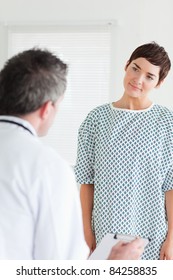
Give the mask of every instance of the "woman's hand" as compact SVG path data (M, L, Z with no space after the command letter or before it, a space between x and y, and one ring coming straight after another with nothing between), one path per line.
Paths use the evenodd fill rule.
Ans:
M161 248L160 256L160 260L173 260L173 241L172 239L168 239L168 237L163 244Z
M92 230L88 230L84 232L85 235L85 239L88 246L90 250L90 254L95 250L96 246L96 241L95 236Z

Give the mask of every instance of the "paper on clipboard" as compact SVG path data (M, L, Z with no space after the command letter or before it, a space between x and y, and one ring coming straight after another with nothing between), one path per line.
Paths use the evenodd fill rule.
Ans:
M121 240L121 241L128 242L129 242L135 239L136 238L135 236L127 235L117 234L115 239L115 234L107 233L103 238L99 244L93 252L89 257L88 260L103 260L107 259L112 247ZM148 244L149 240L147 239L142 239L144 240L144 244L145 246Z

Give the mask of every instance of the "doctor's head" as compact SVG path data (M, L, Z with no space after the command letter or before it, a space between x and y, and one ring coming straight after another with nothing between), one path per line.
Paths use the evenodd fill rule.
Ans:
M48 115L51 109L52 119L50 118L48 125L49 126L57 110L58 105L64 94L66 86L67 65L51 52L47 50L35 48L21 52L9 59L0 73L0 115L23 116L33 113L40 109L46 107Z

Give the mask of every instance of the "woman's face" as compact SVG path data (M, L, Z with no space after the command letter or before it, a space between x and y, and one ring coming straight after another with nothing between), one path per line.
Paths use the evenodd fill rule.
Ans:
M127 66L125 68L126 73L124 79L124 84L125 94L131 97L138 98L146 97L150 91L158 86L160 67L156 66L147 61L145 58L140 57L134 60Z

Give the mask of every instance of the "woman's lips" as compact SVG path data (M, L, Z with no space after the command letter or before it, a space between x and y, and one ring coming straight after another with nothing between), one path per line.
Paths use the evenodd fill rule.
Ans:
M142 91L141 90L141 89L134 85L130 83L130 85L133 89L138 90Z

